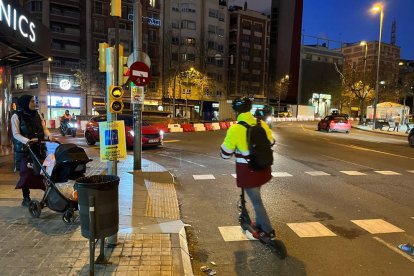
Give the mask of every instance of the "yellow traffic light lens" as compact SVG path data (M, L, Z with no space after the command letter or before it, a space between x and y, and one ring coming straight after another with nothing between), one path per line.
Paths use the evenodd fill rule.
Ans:
M119 101L115 101L111 103L111 107L112 111L116 113L117 112L118 112L122 111L123 107L123 103Z

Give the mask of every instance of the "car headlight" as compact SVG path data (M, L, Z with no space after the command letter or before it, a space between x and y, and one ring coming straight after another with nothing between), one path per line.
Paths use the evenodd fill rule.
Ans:
M134 130L129 130L128 133L132 136L134 136Z
M266 118L266 122L269 123L273 122L272 121L272 116L271 118L270 116Z
M162 139L163 139L164 131L162 130L161 129L159 133L161 138Z
M94 131L99 131L99 127L95 126L93 127L92 127Z
M67 125L71 128L75 127L75 124L71 123L70 123Z

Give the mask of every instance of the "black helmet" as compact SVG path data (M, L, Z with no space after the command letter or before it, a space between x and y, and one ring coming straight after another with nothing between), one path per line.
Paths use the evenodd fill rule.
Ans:
M237 112L242 113L250 111L252 107L252 101L247 97L239 97L235 99L234 99L232 103L232 108Z
M65 110L65 115L66 113L69 114L69 110Z

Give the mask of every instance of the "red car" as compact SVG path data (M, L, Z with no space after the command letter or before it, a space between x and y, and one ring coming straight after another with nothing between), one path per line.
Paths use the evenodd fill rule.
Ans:
M324 118L320 121L319 122L317 127L319 132L321 130L326 130L327 132L338 131L349 133L351 129L351 124L349 119L347 115L329 115Z
M162 145L163 133L157 129L153 127L146 121L142 121L142 146L144 147L157 146ZM100 115L95 117L92 117L86 125L84 136L88 145L93 145L97 142L99 142L99 122L107 121L107 115ZM116 120L123 120L125 125L125 132L126 142L127 148L132 148L134 143L133 118L131 115L127 115L118 115Z

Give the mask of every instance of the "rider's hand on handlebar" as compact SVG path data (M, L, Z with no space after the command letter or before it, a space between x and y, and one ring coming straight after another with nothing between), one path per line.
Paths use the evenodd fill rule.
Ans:
M49 137L49 141L53 142L57 141L57 139L53 137Z

